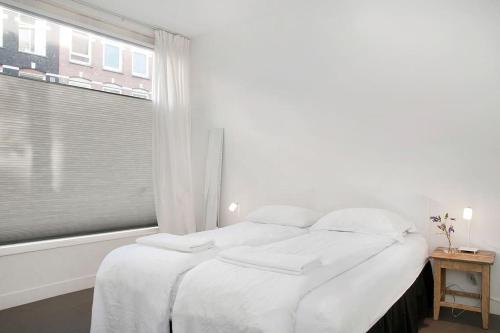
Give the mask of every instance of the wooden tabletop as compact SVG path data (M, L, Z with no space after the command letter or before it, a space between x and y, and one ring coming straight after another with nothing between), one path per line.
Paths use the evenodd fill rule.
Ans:
M471 253L463 253L459 252L453 253L446 253L444 247L437 247L433 252L430 257L434 259L449 260L467 262L477 263L484 264L493 264L495 260L496 253L491 251L487 251L481 250L475 254Z

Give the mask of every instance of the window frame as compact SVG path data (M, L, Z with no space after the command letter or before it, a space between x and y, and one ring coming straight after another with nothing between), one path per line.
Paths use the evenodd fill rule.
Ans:
M138 77L141 78L149 79L149 74L150 76L149 69L149 62L150 62L148 53L147 51L136 48L132 48L131 50L132 56L132 65L131 72L132 76ZM146 72L145 74L137 72L134 71L134 58L136 53L144 56L146 60Z
M19 25L18 28L18 52L26 53L31 54L35 54L35 47L34 43L35 35L35 28L33 27L28 27ZM21 31L26 31L30 37L28 41L21 33ZM22 43L24 44L28 44L29 45L28 49L24 48L21 47ZM23 36L23 38L20 37ZM23 40L23 42L20 41Z
M91 66L92 60L92 47L91 34L89 33L74 29L71 29L71 38L69 50L69 62L72 63L87 66ZM75 34L79 34L78 35L87 37L88 41L88 54L83 54L78 52L74 52L73 49L73 37ZM72 58L73 55L83 58L88 58L87 62L79 60L73 59Z
M8 16L4 11L3 7L0 6L0 48L3 48L4 46L4 19L8 18Z
M18 52L30 54L43 57L46 57L47 51L47 40L46 42L47 34L47 21L44 19L35 17L25 14L19 14L16 19L17 25L17 30ZM31 38L29 42L30 46L30 50L21 50L21 37L20 30L26 30L30 32ZM43 49L41 50L37 49L37 44L36 40L42 38L43 33ZM22 16L31 18L34 22L32 23L22 22Z
M103 49L102 56L102 66L103 70L105 70L119 73L123 73L123 46L118 42L106 39L104 39L102 43L103 47L101 48ZM105 65L106 53L106 45L117 47L119 51L119 65L118 69L110 66Z
M135 228L117 231L106 232L79 236L73 236L63 237L45 240L26 242L3 245L0 246L0 257L30 252L73 246L99 242L111 240L150 235L155 234L159 232L159 227L155 226L153 227L149 227Z

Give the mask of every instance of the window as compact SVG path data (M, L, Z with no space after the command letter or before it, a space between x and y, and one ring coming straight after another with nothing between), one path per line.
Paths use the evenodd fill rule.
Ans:
M104 83L102 90L104 91L113 93L118 94L122 94L122 90L121 86L120 86L116 84L106 83L105 85Z
M63 24L9 7L0 6L0 38L4 34L3 47L0 51L0 75L7 75L22 78L36 79L47 83L58 84L118 94L128 98L134 96L133 92L134 88L144 89L134 95L151 100L151 85L148 79L151 77L151 62L153 58L152 50L132 43L101 35L82 28Z
M141 89L133 89L132 92L132 96L145 99L149 99L149 94L147 90Z
M0 7L0 47L3 47L3 31L4 19L8 17L6 16L8 15L4 14L3 9L4 8Z
M70 60L71 62L84 65L91 65L91 39L89 33L83 33L72 29L71 34L71 39Z
M149 65L148 56L147 52L136 50L135 49L132 53L132 75L144 78L148 78L149 76Z
M120 44L113 43L109 41L105 41L103 45L103 69L119 72L123 71L122 70L122 52Z
M75 78L69 78L68 85L73 86L84 88L91 89L91 82L90 80L78 77L73 77Z
M22 14L20 14L17 19L18 25L18 49L20 52L29 53L41 56L46 56L46 33L47 29L45 20Z

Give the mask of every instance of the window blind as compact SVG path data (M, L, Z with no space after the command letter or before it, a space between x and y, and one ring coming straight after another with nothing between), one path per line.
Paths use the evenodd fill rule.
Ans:
M2 94L0 108L0 245L21 242L156 225L152 185L151 156L152 107L150 101L91 90L0 75L0 90Z

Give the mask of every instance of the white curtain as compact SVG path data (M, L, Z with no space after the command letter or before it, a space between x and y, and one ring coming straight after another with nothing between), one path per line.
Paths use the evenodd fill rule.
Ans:
M155 44L153 88L153 183L155 198L155 209L160 231L178 234L183 234L196 231L193 207L191 154L190 136L191 132L191 124L189 96L189 40L181 36L158 30L155 34Z

